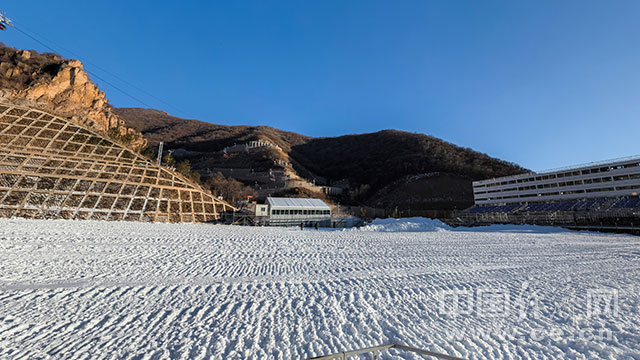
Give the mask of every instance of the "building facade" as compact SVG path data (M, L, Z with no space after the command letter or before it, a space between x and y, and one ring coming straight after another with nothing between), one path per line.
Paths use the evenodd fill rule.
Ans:
M299 226L302 222L306 226L313 226L317 224L320 226L331 226L331 207L320 199L300 198L285 198L267 197L267 203L269 206L269 225L282 226Z
M600 162L537 173L530 173L485 180L473 182L474 201L478 205L570 200L581 199L614 197L633 196L640 194L640 156Z
M255 204L255 216L260 218L269 216L269 208L268 204Z

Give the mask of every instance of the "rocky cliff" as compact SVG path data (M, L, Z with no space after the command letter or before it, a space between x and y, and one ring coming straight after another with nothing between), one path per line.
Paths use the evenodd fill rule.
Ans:
M144 145L146 141L139 132L126 127L124 122L113 110L104 94L91 80L80 61L76 60L64 59L60 55L48 53L41 54L35 51L21 50L5 46L0 46L0 100L25 105L32 106L57 113L98 131L115 135L128 136L121 138L132 147L136 147Z

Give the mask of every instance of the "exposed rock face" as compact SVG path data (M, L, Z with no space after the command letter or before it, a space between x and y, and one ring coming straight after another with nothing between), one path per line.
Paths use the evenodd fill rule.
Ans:
M56 54L40 54L34 51L24 50L17 50L10 47L0 47L0 99L23 105L38 107L70 118L74 121L103 132L116 128L121 135L130 134L131 146L143 146L146 142L140 133L126 127L124 122L112 109L103 92L99 90L89 77L80 61L65 59Z

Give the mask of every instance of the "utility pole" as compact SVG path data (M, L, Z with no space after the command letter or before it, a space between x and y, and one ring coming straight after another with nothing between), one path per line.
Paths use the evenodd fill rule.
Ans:
M157 159L157 165L161 165L162 159L163 147L163 143L162 140L159 144L158 154Z

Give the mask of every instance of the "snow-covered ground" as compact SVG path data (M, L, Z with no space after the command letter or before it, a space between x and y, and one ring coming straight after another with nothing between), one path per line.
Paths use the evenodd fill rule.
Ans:
M502 228L454 229L426 220L380 221L360 230L328 231L207 225L13 220L0 219L0 358L174 358L297 359L387 343L399 343L467 358L546 359L639 359L640 348L640 237L573 232L546 228ZM415 355L387 351L383 358L420 358Z

